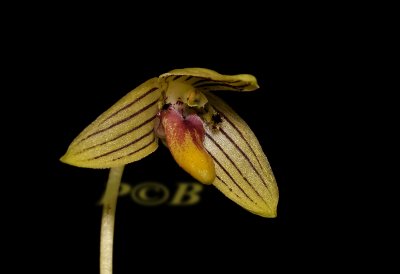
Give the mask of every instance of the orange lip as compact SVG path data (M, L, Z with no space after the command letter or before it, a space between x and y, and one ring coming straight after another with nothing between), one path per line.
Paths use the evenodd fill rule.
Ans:
M205 133L202 120L196 115L192 114L184 118L178 111L171 107L161 112L161 120L164 128L168 147L177 163L187 172L199 181L205 184L211 184L215 179L215 168L213 160L205 149L203 145Z

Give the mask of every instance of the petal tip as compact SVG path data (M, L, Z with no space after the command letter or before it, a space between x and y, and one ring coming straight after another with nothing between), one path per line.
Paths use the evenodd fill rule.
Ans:
M251 212L262 217L269 218L276 218L277 216L277 211L276 209L272 210L268 208L269 209L267 209L263 211L255 212L253 211Z
M275 205L270 205L266 203L262 204L258 203L257 206L253 205L241 205L243 208L252 213L261 217L268 218L276 218L277 216L277 206Z
M75 166L77 166L76 163L75 163L70 155L71 154L67 151L63 156L58 159L63 163Z
M68 153L64 154L61 158L60 156L59 160L64 163L68 163Z

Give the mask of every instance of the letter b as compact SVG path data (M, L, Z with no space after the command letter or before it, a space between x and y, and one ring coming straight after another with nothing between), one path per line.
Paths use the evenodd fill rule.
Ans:
M201 184L197 183L178 183L177 189L175 193L170 202L170 205L175 206L184 206L193 205L199 202L200 201L200 197L199 193L202 191L203 187Z

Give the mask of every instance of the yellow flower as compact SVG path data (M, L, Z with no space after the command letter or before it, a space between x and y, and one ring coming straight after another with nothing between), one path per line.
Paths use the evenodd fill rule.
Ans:
M277 217L278 190L274 176L267 159L255 135L244 121L225 103L211 92L220 90L251 91L258 88L256 78L250 74L230 75L223 75L211 70L200 68L187 68L174 70L147 81L130 92L88 126L71 144L61 161L78 167L95 168L114 168L139 160L155 151L160 139L169 149L174 159L185 171L204 184L213 184L230 199L252 213L265 217Z

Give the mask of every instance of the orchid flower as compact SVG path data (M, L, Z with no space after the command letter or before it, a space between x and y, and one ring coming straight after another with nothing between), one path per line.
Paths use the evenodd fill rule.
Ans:
M277 217L278 189L273 173L266 157L256 137L247 124L224 102L214 95L214 91L227 90L243 92L252 91L258 88L257 79L252 75L247 74L231 75L222 75L212 70L201 68L187 68L173 70L158 77L152 78L131 91L89 125L70 145L66 154L61 158L62 162L80 167L91 168L111 168L108 184L114 184L113 188L108 185L105 193L102 225L107 226L105 215L114 215L116 199L124 165L139 160L152 153L158 148L159 140L168 148L178 165L201 183L214 185L227 197L248 211L264 217Z

